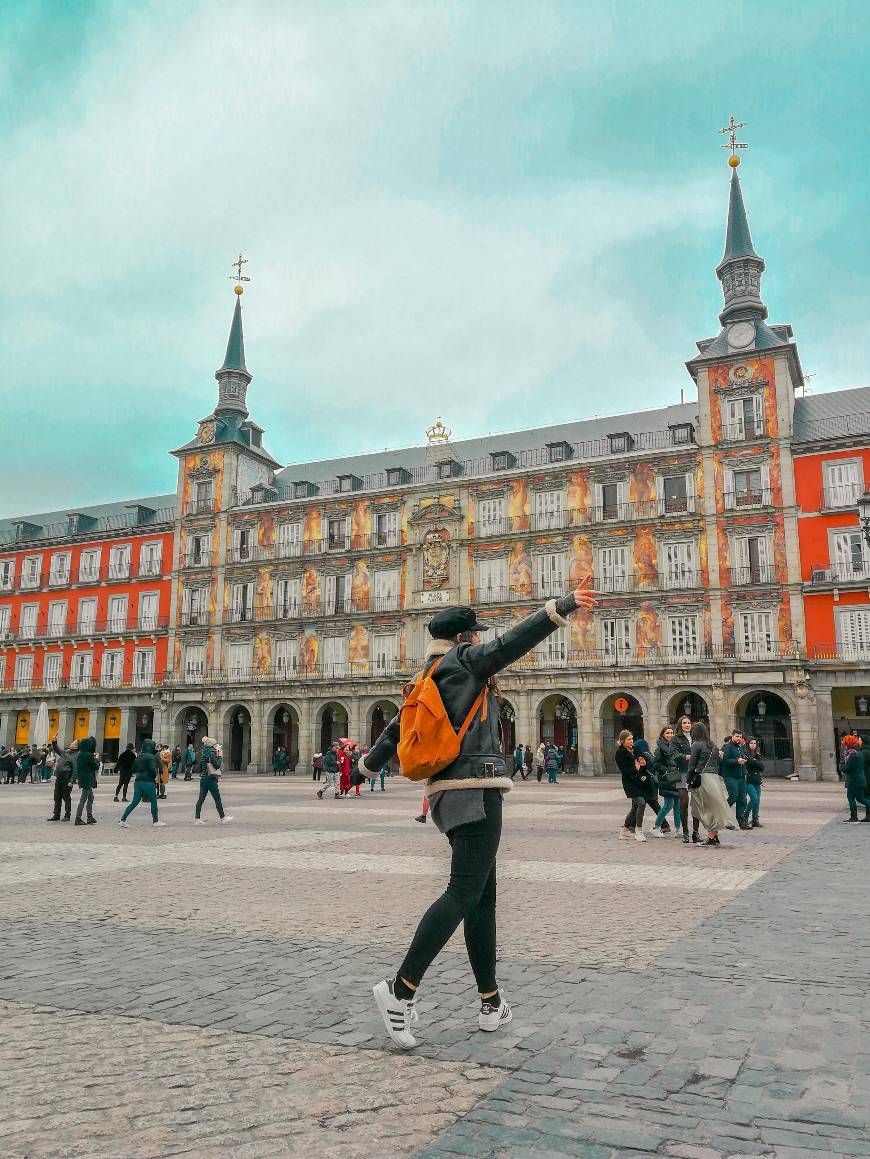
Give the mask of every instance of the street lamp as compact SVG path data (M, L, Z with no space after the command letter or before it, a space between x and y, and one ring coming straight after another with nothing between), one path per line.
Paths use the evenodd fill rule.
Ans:
M767 704L763 699L758 702L757 707L757 713L759 717L764 718L766 714L767 710Z
M866 491L857 499L857 509L859 524L866 543L870 546L870 492Z

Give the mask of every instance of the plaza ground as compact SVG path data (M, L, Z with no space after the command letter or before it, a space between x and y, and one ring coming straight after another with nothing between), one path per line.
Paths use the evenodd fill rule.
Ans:
M369 987L396 967L419 915L445 882L449 848L431 824L414 824L420 791L402 780L359 799L317 801L311 780L226 777L221 785L233 824L192 825L196 783L172 783L161 813L168 827L153 829L144 803L122 831L108 782L97 789L97 826L48 825L50 785L0 786L0 1072L5 1076L0 1151L4 1157L246 1157L625 1156L659 1154L701 1159L730 1155L796 1157L870 1155L870 1005L867 1000L869 825L841 826L846 798L840 786L775 782L764 786L763 830L723 835L721 851L687 847L672 838L640 844L615 840L626 803L616 780L518 784L509 796L499 869L500 979L514 1007L514 1022L497 1035L477 1032L475 989L459 935L421 987L421 1047L409 1056L388 1047Z

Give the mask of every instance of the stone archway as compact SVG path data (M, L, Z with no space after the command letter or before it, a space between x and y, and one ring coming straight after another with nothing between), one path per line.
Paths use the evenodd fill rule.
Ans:
M540 705L538 711L539 733L538 742L552 743L565 752L577 744L577 716L576 707L571 699L563 694L556 693L546 698Z
M282 702L273 708L267 719L267 735L269 739L268 755L270 763L279 747L283 747L288 756L288 769L295 771L299 758L299 721L297 712L291 705Z
M747 737L753 736L758 740L762 758L765 764L765 775L769 777L785 777L794 773L794 756L791 709L788 704L779 694L766 690L759 690L745 694L738 702L735 709L735 721Z
M227 771L247 771L251 761L251 713L245 704L234 704L225 714L224 766Z
M391 700L385 699L375 702L369 709L367 715L366 742L370 748L375 744L386 726L399 710L398 706Z
M637 697L627 692L617 692L608 696L601 705L601 737L603 749L603 763L606 773L617 773L615 754L619 733L626 728L636 737L644 737L644 718L643 707Z
M209 735L209 718L199 705L185 707L178 712L175 723L175 734L177 741L183 748L192 742L195 748L199 746L204 736Z
M319 752L325 752L333 742L348 735L348 710L342 703L335 701L324 704L318 711L316 734Z
M499 703L499 719L502 749L503 753L507 756L511 756L516 746L516 713L514 707L508 699L501 699Z
M667 714L667 723L675 724L681 716L688 716L692 722L701 721L709 726L709 706L705 698L693 690L686 690L675 694L670 698Z

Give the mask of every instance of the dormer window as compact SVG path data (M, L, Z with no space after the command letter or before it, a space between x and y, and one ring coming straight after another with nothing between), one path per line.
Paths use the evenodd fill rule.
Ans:
M436 464L437 479L449 479L460 473L460 465L454 460L444 460Z
M338 477L338 488L340 492L351 492L360 488L363 482L354 475L342 475Z
M691 444L694 440L694 426L690 423L670 425L672 440L673 445L686 445Z
M315 485L308 481L295 481L293 484L293 496L297 499L306 498L316 494L316 489Z
M386 481L388 486L396 486L404 484L409 481L409 473L405 468L397 467L392 468L388 468L386 472Z
M629 452L634 447L634 441L631 435L626 432L613 433L608 436L610 449L610 454L620 454Z
M547 458L550 463L564 462L572 457L572 446L566 441L560 441L546 444Z
M491 469L496 470L506 470L516 466L516 456L507 451L490 452Z

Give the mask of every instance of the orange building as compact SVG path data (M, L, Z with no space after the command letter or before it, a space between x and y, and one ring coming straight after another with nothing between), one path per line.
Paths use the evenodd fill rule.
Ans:
M0 718L0 743L21 745L35 742L35 714L43 700L49 709L49 736L63 744L85 735L96 735L99 750L114 758L121 744L150 736L153 723L152 692L166 673L175 495L148 499L0 522L0 691L27 696L27 707Z

